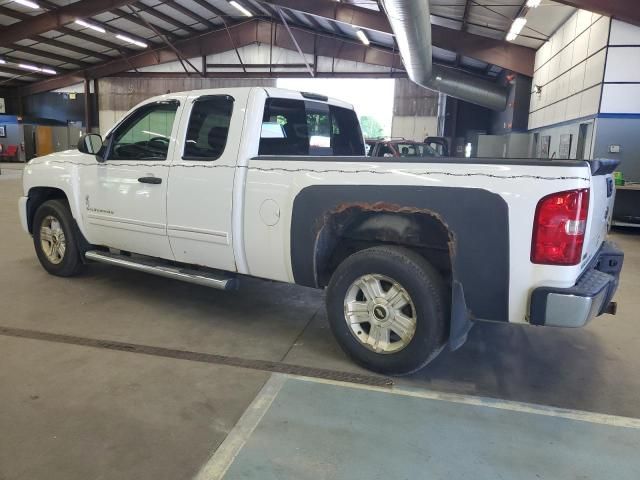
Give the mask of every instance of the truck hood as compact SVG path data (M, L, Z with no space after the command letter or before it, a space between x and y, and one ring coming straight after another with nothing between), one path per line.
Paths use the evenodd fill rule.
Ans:
M33 166L37 165L44 164L51 160L69 160L69 157L75 157L74 153L75 154L80 155L82 154L77 150L70 149L64 151L56 152L42 156L32 158L32 159L27 162L27 166Z

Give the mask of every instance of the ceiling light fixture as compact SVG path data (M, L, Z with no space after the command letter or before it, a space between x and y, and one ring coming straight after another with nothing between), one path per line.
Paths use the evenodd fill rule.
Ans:
M147 48L148 46L146 43L133 39L124 35L118 34L114 35L119 39L125 42L138 46L142 48Z
M29 0L13 0L14 2L33 9L37 9L41 8L38 4Z
M107 32L105 29L96 25L91 24L81 19L77 19L76 18L75 23L82 26L96 31L103 34Z
M541 2L541 0L527 0L526 5L529 8L536 8L540 6Z
M519 17L514 20L508 33L506 37L506 41L511 41L515 40L525 26L527 22L526 18L522 17Z
M18 66L23 69L33 71L40 71L40 68L32 65L24 64L19 64Z
M229 4L238 10L244 15L250 17L254 16L253 15L250 11L236 1L234 0L230 0Z
M41 68L33 65L27 64L18 64L18 67L27 70L31 71L38 72L54 75L58 73L54 70L50 68L45 68L47 67Z
M356 33L356 34L362 43L368 46L369 44L370 46L370 42L365 33L361 30L357 30Z

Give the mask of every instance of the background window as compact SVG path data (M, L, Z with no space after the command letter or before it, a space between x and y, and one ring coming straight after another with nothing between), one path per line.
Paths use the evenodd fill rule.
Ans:
M217 96L198 99L194 104L188 126L183 159L188 160L217 160L223 153L226 145L234 100L229 96Z
M128 159L141 160L166 160L174 121L179 102L168 102L143 106L126 119L120 127L115 131L109 159L122 160Z
M389 156L393 156L393 152L389 146L385 145L381 145L378 150L376 156L379 157L384 157L385 155Z
M259 155L281 155L285 156L296 155L327 156L336 155L365 156L364 142L357 117L353 110L332 106L325 103L298 100L271 98L266 101L259 150Z
M315 102L306 102L306 109L307 128L309 132L309 150L308 155L315 156L328 156L333 155L332 144L332 129L329 105Z

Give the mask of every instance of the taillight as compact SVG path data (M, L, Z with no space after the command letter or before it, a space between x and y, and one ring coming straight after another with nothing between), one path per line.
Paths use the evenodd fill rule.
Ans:
M531 261L537 264L560 265L577 265L581 259L587 221L589 202L589 189L580 189L555 193L542 198L537 205L534 222L531 255Z

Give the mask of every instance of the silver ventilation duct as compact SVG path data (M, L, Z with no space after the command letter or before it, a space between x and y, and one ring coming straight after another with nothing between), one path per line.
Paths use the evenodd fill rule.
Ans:
M398 44L399 50L409 77L413 82L423 87L441 92L456 98L494 110L501 111L506 109L508 98L508 89L457 70L439 66L432 63L432 48L430 10L429 0L381 0Z

